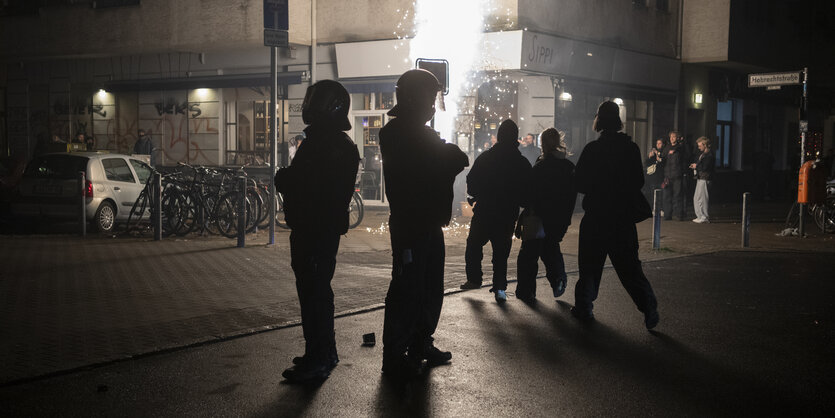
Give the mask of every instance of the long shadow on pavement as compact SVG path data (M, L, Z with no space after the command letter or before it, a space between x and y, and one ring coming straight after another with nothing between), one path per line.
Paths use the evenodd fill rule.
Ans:
M492 342L507 349L502 357L507 358L514 352L523 351L537 367L547 368L555 387L568 385L581 394L591 397L623 397L624 408L622 412L631 410L626 404L632 399L647 396L646 403L654 404L667 413L686 415L806 415L816 413L815 409L794 399L768 381L767 374L758 375L719 363L692 349L672 336L661 332L652 332L657 343L636 340L601 322L581 323L572 318L567 303L558 301L555 308L542 303L516 304L501 317L483 314L485 302L465 298L476 316L484 321L480 328ZM551 329L543 332L542 321ZM511 363L518 367L525 367L524 363ZM520 312L519 305L529 312Z

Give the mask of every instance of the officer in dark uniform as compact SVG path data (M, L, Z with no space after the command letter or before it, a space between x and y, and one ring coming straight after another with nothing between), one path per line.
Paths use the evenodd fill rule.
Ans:
M393 258L392 280L387 293L383 337L383 374L397 378L417 376L421 371L424 359L430 367L448 362L452 355L435 347L432 336L438 324L443 299L445 250L442 228L450 222L455 177L468 165L468 158L456 145L445 143L434 130L425 125L435 114L435 98L440 89L438 79L426 70L409 70L400 77L396 86L397 104L388 114L395 117L380 130L380 144L386 193L390 206L390 229Z
M482 286L482 268L483 247L488 241L492 243L493 285L490 291L494 292L496 301L502 303L506 301L507 277L507 261L510 253L514 228L522 201L532 182L532 168L526 157L519 151L518 126L511 120L505 120L499 127L497 135L498 139L496 144L477 158L467 177L467 190L475 204L465 252L466 272L467 281L461 285L461 289L476 289Z
M302 106L303 122L309 126L304 130L306 137L289 166L278 171L275 178L276 190L283 194L285 218L290 229L291 263L296 279L296 286L300 304L305 347L304 355L293 359L294 366L281 373L288 381L297 382L326 379L338 362L334 336L334 295L331 287L340 237L348 231L348 207L353 194L359 159L357 147L344 132L352 128L347 116L350 105L350 96L342 85L332 80L321 80L308 88Z

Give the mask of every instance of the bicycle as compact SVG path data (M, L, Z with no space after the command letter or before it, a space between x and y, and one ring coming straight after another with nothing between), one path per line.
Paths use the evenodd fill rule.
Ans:
M815 222L818 228L825 233L835 233L835 193L828 195L824 202L825 203L811 204L806 205L806 214L810 216ZM785 229L791 229L798 228L799 224L799 215L798 217L799 204L794 202L786 218L785 225Z
M142 190L130 210L125 226L125 233L135 231L140 229L140 225L152 221L155 207L153 201L154 196L153 191L153 183L154 176L157 172L153 171L151 176L148 177ZM175 232L178 227L176 224L177 216L173 216L169 210L170 202L165 198L170 196L165 193L165 187L161 193L162 221L162 236L168 236ZM163 174L162 178L168 177Z
M364 204L360 194L358 187L354 192L348 209L349 213L349 229L353 229L360 225L363 219L364 215Z
M360 225L364 217L364 204L360 194L359 190L355 190L350 201L348 210L349 214L349 229L353 229ZM289 228L285 220L284 207L284 201L281 193L275 192L275 201L276 211L275 222L278 227L285 229ZM258 188L259 192L264 197L264 201L269 201L269 185L259 184ZM265 214L258 226L263 227L268 226L268 214Z

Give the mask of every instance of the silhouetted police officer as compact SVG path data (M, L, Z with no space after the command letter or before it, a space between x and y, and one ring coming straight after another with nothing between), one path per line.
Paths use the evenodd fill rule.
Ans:
M306 138L297 151L290 166L279 170L275 179L277 191L283 194L285 218L290 229L291 265L296 277L296 285L300 304L305 347L304 355L293 359L294 366L281 373L288 381L297 382L327 378L338 362L334 336L334 298L331 286L340 238L348 229L348 207L353 193L359 158L357 147L344 132L352 127L347 117L350 104L350 96L342 85L333 80L321 80L308 88L302 106L303 121L309 126L304 130Z
M656 300L652 287L643 272L638 255L638 242L635 224L635 198L645 199L640 191L644 181L644 171L639 148L628 135L619 132L622 128L618 104L607 100L600 105L592 128L600 133L600 137L585 146L575 168L577 191L584 194L582 206L585 212L580 226L578 251L579 279L575 289L575 305L571 311L574 316L582 320L593 319L593 303L597 297L605 261L608 256L622 284L638 308L644 315L646 328L650 329L656 326L659 320Z
M433 344L432 336L437 326L442 306L445 250L442 228L450 222L454 179L468 164L468 157L455 145L446 143L426 123L434 116L436 95L440 90L439 82L430 72L423 70L409 70L400 77L396 86L397 104L388 114L396 117L380 130L380 142L386 193L390 206L390 229L393 258L392 280L387 292L383 340L383 374L400 378L419 375L424 360L431 366L446 363L451 359L451 353L439 350Z
M518 126L511 120L505 120L499 127L497 134L498 140L496 144L477 158L467 176L467 191L475 202L474 212L467 240L465 255L467 281L460 288L465 289L478 289L482 283L482 268L483 246L489 241L492 245L493 285L490 291L495 293L496 302L506 302L507 276L507 261L510 253L514 228L524 194L530 186L532 170L529 161L520 153L518 139Z

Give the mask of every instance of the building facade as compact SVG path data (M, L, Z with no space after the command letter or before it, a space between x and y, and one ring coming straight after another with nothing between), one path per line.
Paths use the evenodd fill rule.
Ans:
M503 118L515 119L523 135L554 126L565 133L569 148L576 156L595 135L590 126L599 102L609 99L620 102L626 131L645 152L654 140L678 128L691 143L699 136L715 137L721 168L730 172L742 172L751 166L750 154L764 148L775 154L776 168L789 168L790 136L796 124L791 93L750 92L738 84L746 73L781 67L769 66L769 54L745 47L753 41L745 27L758 26L761 19L748 17L754 2L722 0L565 0L544 2L529 0L472 0L476 8L448 11L460 20L468 13L480 13L483 24L475 37L454 23L440 29L437 53L431 46L424 58L446 59L452 72L460 65L460 55L474 54L479 58L467 70L467 83L451 86L457 96L451 123L435 129L474 158L483 150ZM270 48L263 46L264 0L211 0L172 2L161 0L57 1L8 1L0 10L4 40L15 39L0 45L1 144L5 154L32 156L40 144L56 136L67 141L80 133L94 136L96 149L130 153L139 128L151 134L161 166L180 163L215 165L269 165ZM290 140L302 134L301 102L309 82L329 78L341 81L352 95L352 136L364 157L360 181L366 199L383 200L377 134L388 119L386 112L395 104L394 85L399 74L415 65L411 44L425 34L414 16L443 2L400 0L383 1L289 0L289 47L278 48L277 160L286 161ZM461 46L455 53L444 52L445 43ZM832 136L821 127L822 147Z
M768 0L759 1L739 0L683 0L682 61L680 129L691 144L699 136L708 136L713 142L717 161L719 191L727 195L726 199L738 199L744 191L754 191L758 197L790 197L797 182L797 172L800 161L800 119L808 120L810 130L806 144L806 160L824 157L825 152L833 147L833 81L829 70L835 49L835 35L832 30L835 8L831 2ZM802 85L788 85L778 88L748 87L748 74L800 71L807 67L810 75L808 115L800 116Z

